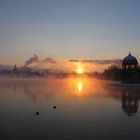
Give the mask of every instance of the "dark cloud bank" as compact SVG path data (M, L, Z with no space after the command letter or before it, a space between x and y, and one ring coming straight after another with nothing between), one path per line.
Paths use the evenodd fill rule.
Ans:
M105 60L84 60L72 59L68 60L71 62L77 62L86 63L90 63L102 65L116 64L117 64L121 62L123 60L119 59Z

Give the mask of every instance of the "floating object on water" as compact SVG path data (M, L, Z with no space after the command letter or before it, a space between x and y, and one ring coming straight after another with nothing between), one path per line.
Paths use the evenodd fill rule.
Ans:
M56 106L53 106L53 109L56 109Z
M36 115L39 115L39 112L36 112Z

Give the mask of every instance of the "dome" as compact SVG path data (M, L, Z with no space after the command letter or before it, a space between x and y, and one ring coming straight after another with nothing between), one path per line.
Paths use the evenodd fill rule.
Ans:
M131 53L129 53L128 56L127 56L123 59L123 63L121 64L126 65L138 65L138 63L137 59L133 56L132 57Z

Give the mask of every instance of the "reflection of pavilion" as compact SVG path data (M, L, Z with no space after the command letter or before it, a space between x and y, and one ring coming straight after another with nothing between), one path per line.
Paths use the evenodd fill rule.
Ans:
M108 96L110 96L116 99L117 100L121 100L122 104L122 109L126 115L130 117L136 115L134 114L138 113L139 104L140 94L140 88L124 88L126 87L122 88L118 87L119 88L113 87L111 87L106 90L110 91L108 92Z
M122 108L125 113L130 117L138 112L138 103L140 95L140 94L135 93L135 91L131 90L127 89L129 90L125 90L122 94Z

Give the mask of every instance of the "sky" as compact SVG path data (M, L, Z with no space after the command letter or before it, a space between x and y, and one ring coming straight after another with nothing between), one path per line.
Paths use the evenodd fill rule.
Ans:
M140 1L138 0L0 0L0 64L8 64L12 65L14 64L23 65L26 60L35 54L36 54L42 59L49 57L53 58L55 60L78 59L100 60L109 59L121 59L126 56L130 52L140 60Z

